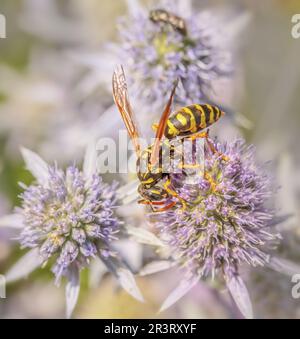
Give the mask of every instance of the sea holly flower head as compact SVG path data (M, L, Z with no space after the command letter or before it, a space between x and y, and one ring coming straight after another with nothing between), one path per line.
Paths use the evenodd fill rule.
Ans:
M118 240L120 232L124 226L116 211L117 203L121 203L120 195L117 183L110 184L104 183L96 168L96 147L92 142L87 151L82 170L75 166L70 166L64 171L55 166L50 166L35 153L26 149L22 149L22 154L28 168L37 180L29 186L21 184L24 191L20 196L21 206L16 209L15 213L0 219L0 226L16 228L20 231L19 240L22 248L30 249L9 271L6 275L6 282L13 282L27 275L37 268L46 266L49 261L58 284L63 276L67 277L66 294L67 317L70 317L76 305L80 288L80 271L84 268L90 268L91 261L97 261L109 271L114 274L121 286L130 294L142 302L143 298L139 290L125 260L114 248L114 242Z
M269 265L270 261L270 251L278 242L280 235L273 231L271 227L274 219L274 211L270 203L273 191L270 178L263 170L256 165L253 146L245 146L244 141L238 140L232 143L223 144L210 140L216 151L212 151L212 147L205 147L204 158L204 173L190 173L187 181L187 173L170 174L170 179L172 186L178 194L180 200L186 203L185 210L179 201L177 207L158 213L150 213L149 217L171 249L175 262L187 272L187 280L194 282L187 285L187 289L201 278L218 276L223 278L238 304L242 299L244 303L239 306L244 315L248 316L252 313L246 288L239 275L239 268L243 263L254 267Z
M38 248L43 261L54 260L53 271L58 282L62 275L68 275L73 264L79 269L87 266L92 258L98 255L110 256L114 255L109 246L112 241L117 239L120 223L114 212L116 201L116 184L110 185L104 183L99 175L94 174L90 181L86 180L81 172L74 166L69 167L65 172L55 166L48 169L48 180L42 184L34 184L25 188L25 192L20 195L23 204L19 210L23 217L25 226L20 235L20 243L23 248Z
M122 46L120 50L121 58L129 61L127 65L129 80L135 88L137 95L147 99L151 103L164 102L176 79L180 79L180 83L175 100L179 104L184 105L204 101L208 97L213 80L230 76L233 68L231 55L224 46L224 32L219 31L216 17L207 12L196 13L192 11L181 11L179 2L173 1L166 4L157 4L150 10L140 6L135 11L131 11L129 18L121 20L120 27L120 33ZM170 24L160 21L151 20L151 10L162 9L184 21L187 29L186 34Z

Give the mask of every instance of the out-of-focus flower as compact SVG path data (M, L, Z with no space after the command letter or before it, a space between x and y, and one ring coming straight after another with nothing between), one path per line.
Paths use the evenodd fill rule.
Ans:
M29 72L20 73L10 68L2 66L0 70L0 74L1 78L6 80L1 82L0 88L0 92L4 99L0 103L1 111L1 124L0 129L1 133L8 136L8 140L11 146L20 145L20 141L32 144L42 139L50 125L53 116L58 109L58 107L62 108L63 104L64 95L59 84L56 83L46 76L35 72L27 71Z
M178 194L181 200L186 202L186 209L182 211L182 206L179 202L174 209L159 213L151 213L149 217L151 222L155 225L165 242L169 245L175 263L185 270L186 276L178 288L167 298L162 307L164 309L170 306L186 293L202 278L217 276L224 279L231 294L240 310L245 317L252 317L252 308L247 289L239 273L239 269L244 263L253 267L271 265L271 251L276 245L281 236L271 229L277 221L274 216L274 211L271 205L272 190L270 176L255 164L254 148L246 146L242 139L235 142L224 144L211 141L217 151L213 153L211 147L205 147L204 175L197 174L186 177L186 174L170 174L171 184Z
M44 0L46 1L26 0L22 4L22 11L19 19L21 28L25 31L49 42L69 44L75 43L82 40L86 37L86 33L81 22L72 17L72 12L68 6L69 5L64 5L60 8L58 1Z
M236 37L249 21L249 13L240 14L223 12L217 9L197 11L192 8L192 1L161 1L152 5L150 9L142 5L141 1L135 0L127 0L129 15L120 19L119 30L120 44L109 44L101 53L93 54L81 53L77 58L94 69L89 81L98 77L98 81L102 81L106 78L99 79L99 74L103 74L117 63L122 63L129 71L130 79L135 87L136 96L153 105L155 103L160 106L172 87L175 80L179 78L181 85L175 99L179 104L187 104L209 99L213 94L211 90L214 80L231 77L233 69L233 54L236 48ZM151 10L162 9L183 19L187 27L187 34L183 34L170 25L162 22L155 22L150 18ZM111 78L107 78L108 84Z
M236 84L233 75L234 64L233 60L237 44L237 36L243 29L249 21L249 13L228 12L217 9L197 11L193 8L191 0L153 3L150 8L142 5L141 1L135 0L127 0L128 16L120 19L119 32L119 43L110 43L102 47L101 51L89 51L85 48L79 48L71 53L73 57L80 65L85 65L90 71L85 74L83 85L90 88L104 84L111 90L111 75L116 65L122 63L125 68L131 88L130 92L137 104L139 120L143 121L141 128L144 133L150 132L145 126L151 126L153 119L158 118L162 108L176 79L180 80L175 100L176 105L185 105L204 102L217 102L228 106L232 105L232 93L236 93L235 89L239 90L242 86ZM151 10L165 9L185 20L188 30L187 36L174 29L171 25L155 22L150 19ZM249 123L243 117L238 123L248 127Z
M59 46L66 46L83 45L96 46L110 35L113 30L113 25L110 25L111 19L118 11L124 7L122 1L106 2L100 2L97 0L91 0L85 1L75 0L70 3L57 0L43 0L42 2L38 0L22 0L21 14L19 20L19 24L24 31L49 43Z
M159 305L159 301L163 296L166 291L166 285L162 284L160 279L156 279L153 277L139 278L139 284L143 290L147 304L142 304L137 302L122 291L115 292L115 287L111 278L107 277L103 282L101 286L87 294L85 299L79 307L79 311L80 317L87 318L94 318L98 319L104 318L117 319L124 318L129 319L152 318L177 317L176 311L171 310L167 313L159 315L157 313L157 308ZM100 299L102 303L98 303Z
M230 53L225 47L223 41L227 39L219 32L218 19L212 13L204 12L190 14L185 11L183 13L178 7L178 2L173 1L171 6L162 7L168 11L185 19L188 33L184 34L168 24L160 22L152 22L149 10L141 8L122 21L119 28L121 39L120 58L124 58L128 61L129 81L135 86L136 94L145 98L151 103L156 102L160 103L165 99L176 79L180 79L180 86L174 101L185 105L206 100L211 89L212 80L231 75L233 67ZM159 3L155 8L162 8Z
M0 104L2 119L2 123L0 127L0 132L7 137L6 148L8 156L15 156L18 151L19 145L25 143L31 147L36 147L39 153L47 159L55 159L64 164L69 163L74 160L82 160L84 153L84 149L94 136L103 131L103 124L106 125L106 135L112 134L113 127L118 119L118 114L112 114L110 106L111 101L103 98L103 89L91 90L84 88L80 82L82 69L73 63L69 56L64 53L56 52L49 50L35 50L30 57L30 65L21 73L3 65L0 69L0 76L7 80L0 84L0 93L4 98ZM60 152L62 144L65 152ZM57 64L62 67L58 71Z
M299 226L298 229L282 232L283 239L278 250L281 259L274 260L272 263L273 270L269 269L265 269L251 270L248 274L247 279L249 286L251 289L251 295L256 316L260 318L277 318L281 319L286 318L299 318L300 314L300 310L299 299L293 298L292 291L295 284L292 280L293 274L300 274L300 267L299 263L300 259L299 245L300 247Z
M248 280L252 293L253 305L257 316L261 318L299 318L300 312L299 300L293 298L292 291L294 284L292 281L293 274L300 274L300 250L299 203L297 196L299 191L294 181L299 170L295 162L288 151L278 154L278 161L276 181L281 184L281 188L278 193L276 198L281 214L290 216L285 223L278 226L283 238L277 251L279 253L281 260L277 259L271 263L273 270L264 269L256 270L251 270L248 272Z
M11 319L45 319L63 317L64 315L64 298L62 289L58 289L50 282L45 282L44 278L38 279L33 282L29 281L26 282L12 293L9 293L9 298L5 299L5 303L0 303L3 308L0 312L2 318Z
M109 136L115 129L108 124L115 125L118 115L112 114L106 110L112 102L112 96L103 95L103 90L99 89L99 83L89 86L82 78L84 71L77 63L75 64L66 52L69 47L80 46L84 50L100 44L109 34L103 26L102 15L104 20L110 20L119 7L124 7L122 3L105 4L95 0L84 1L75 0L72 5L56 0L52 1L24 0L18 8L17 16L18 28L35 37L31 45L28 63L21 72L2 66L0 68L0 77L4 79L0 85L1 104L1 120L0 133L5 134L8 156L15 156L20 144L25 144L29 147L33 147L46 159L56 159L60 162L65 164L75 160L81 160L86 146L91 139L91 134L102 132L104 123L106 127L105 132ZM97 124L97 120L102 114L106 116ZM63 143L65 152L59 151ZM108 27L108 32L114 29Z
M12 236L11 232L7 229L1 229L1 226L0 229L0 263L1 265L3 261L7 259L10 253L10 247L9 240ZM9 203L5 196L1 194L0 195L0 218L8 212L9 208ZM0 172L1 174L1 170L0 168Z
M69 167L65 172L54 166L49 166L36 154L26 149L21 149L27 167L36 178L36 182L28 187L21 183L25 191L20 196L22 203L14 215L5 217L0 223L1 226L20 228L20 234L19 239L22 247L31 249L6 275L7 282L12 282L31 272L40 266L44 266L49 262L53 265L52 270L56 277L56 283L60 282L62 276L66 276L68 281L66 288L67 316L70 317L77 301L80 287L80 272L84 267L88 267L92 259L99 259L117 278L120 283L132 296L141 301L143 299L132 274L128 269L118 252L114 250L112 242L116 240L121 229L121 222L115 212L117 199L116 184L109 185L102 182L102 178L97 174L95 154L88 149L82 172L75 166Z

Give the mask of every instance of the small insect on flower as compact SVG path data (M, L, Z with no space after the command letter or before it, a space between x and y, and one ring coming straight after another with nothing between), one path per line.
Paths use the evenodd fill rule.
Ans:
M226 43L227 36L218 14L191 10L184 11L181 5L182 1L173 1L168 6L160 5L149 11L140 4L138 9L132 12L130 18L121 20L120 27L121 46L115 46L115 50L119 51L119 60L128 60L126 67L130 70L129 81L133 86L133 92L138 97L156 107L160 106L173 84L175 79L179 79L178 90L174 99L176 104L187 105L197 102L207 102L211 97L213 85L213 81L223 78L231 78L233 71L233 59Z
M175 149L170 141L178 137L183 138L189 138L193 140L200 138L205 138L209 144L211 149L214 150L214 145L208 140L208 132L203 132L203 130L220 119L225 114L218 107L209 105L197 105L197 104L182 108L174 113L170 113L177 84L174 86L167 104L158 125L153 127L157 128L156 134L155 143L142 151L139 141L140 135L131 105L128 97L126 80L123 68L119 67L113 74L113 93L115 102L119 110L129 134L134 144L136 153L138 158L137 163L137 169L138 177L141 183L138 190L143 199L140 203L147 204L151 206L164 206L155 212L167 210L173 207L178 199L185 205L184 199L181 199L173 188L169 179L169 173L164 172L162 166L162 162L166 156L170 157L174 156ZM159 184L164 181L162 186Z
M152 21L156 23L161 23L170 25L172 27L179 32L184 35L187 35L187 28L185 20L179 16L178 16L163 9L157 9L151 11L149 16Z

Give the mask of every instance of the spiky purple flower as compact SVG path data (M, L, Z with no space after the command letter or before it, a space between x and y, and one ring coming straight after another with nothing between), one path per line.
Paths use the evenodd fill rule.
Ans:
M182 203L178 203L173 209L158 213L152 213L148 216L171 249L175 262L187 272L188 279L203 278L216 275L225 279L232 295L238 292L239 296L234 299L241 300L240 292L246 290L239 277L239 267L243 264L254 266L264 266L268 264L270 259L270 251L278 242L280 235L273 232L271 226L274 216L274 212L270 202L272 191L269 177L255 164L254 153L254 148L246 146L242 139L229 144L222 144L211 141L217 152L213 152L211 147L205 147L204 156L204 170L193 170L195 173L170 174L170 178L173 188L178 194L180 199L186 203L185 209L182 208ZM252 311L246 311L243 313L249 315ZM246 300L245 304L251 305Z
M120 222L114 212L116 200L116 184L109 185L104 183L99 175L94 175L90 181L85 180L84 175L73 165L64 172L56 167L49 167L48 174L48 180L43 184L34 184L25 189L25 192L21 194L22 206L19 212L23 215L24 227L20 236L20 241L23 248L38 248L43 262L49 261L54 262L53 271L58 282L63 274L69 276L70 267L82 268L86 266L92 258L98 255L113 255L109 245L111 241L116 239L116 235L119 230Z
M26 276L38 268L45 265L49 262L56 277L56 284L60 282L62 276L66 276L67 280L66 289L66 316L70 318L77 302L80 290L80 275L81 269L87 267L93 272L94 265L100 266L102 273L107 270L115 276L121 286L131 295L139 301L144 301L127 262L119 252L115 250L112 242L118 238L118 232L126 228L117 215L116 203L122 203L122 199L126 196L126 187L117 190L117 183L109 184L104 183L97 170L96 151L95 143L91 143L87 149L81 172L75 165L70 167L65 171L59 169L55 166L50 166L37 154L25 148L20 149L28 169L37 181L28 187L21 183L21 187L26 191L20 195L21 201L21 207L17 208L14 214L8 215L0 219L0 226L3 225L20 230L19 240L23 248L31 248L28 252L21 257L6 274L7 283L14 282Z
M254 148L245 146L243 141L239 140L231 144L224 144L214 143L216 150L224 155L228 160L207 148L205 154L204 175L194 175L192 183L188 182L183 174L171 174L171 182L181 198L187 203L186 211L179 207L165 212L152 215L152 219L156 220L156 225L163 234L167 234L169 243L176 253L179 263L195 275L204 276L220 272L229 277L237 273L239 264L246 263L253 266L262 266L269 261L269 256L266 252L268 246L278 239L278 235L273 233L268 227L271 223L273 218L273 210L267 205L272 192L267 175L257 168L254 161Z
M137 96L141 96L153 104L164 102L175 80L179 78L180 84L176 98L178 104L187 104L204 100L208 97L211 86L213 80L232 74L232 65L231 54L223 47L224 32L219 31L217 18L208 12L188 14L179 10L174 3L163 8L185 20L187 27L187 34L185 35L168 24L150 21L150 12L142 7L137 10L127 19L122 20L120 26L120 33L122 45L120 51L122 60L127 60L129 64L127 64L129 80L135 88ZM160 4L153 9L161 8Z

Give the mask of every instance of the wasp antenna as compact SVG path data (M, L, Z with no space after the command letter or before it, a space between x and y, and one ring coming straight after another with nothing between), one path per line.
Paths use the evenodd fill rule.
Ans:
M172 95L174 95L177 88L179 84L180 79L178 77L174 82L172 93Z
M179 78L177 78L174 82L174 84L171 94L169 101L172 102L175 95L175 93L179 83Z
M122 64L118 64L115 68L116 73L124 73L124 68Z

